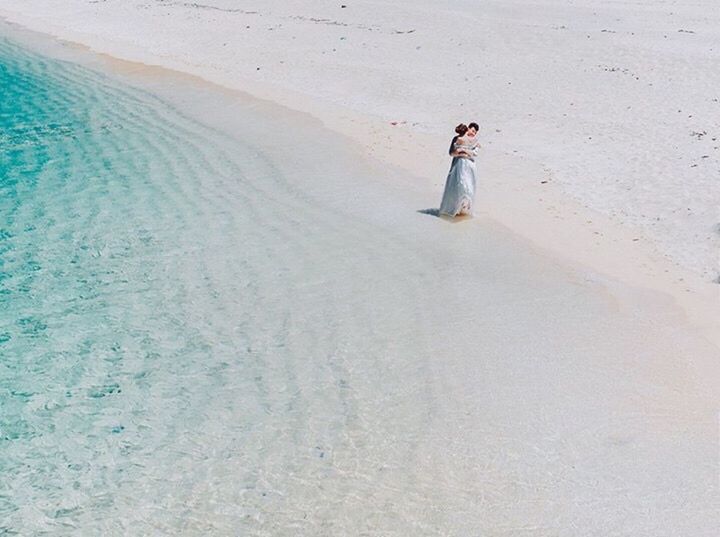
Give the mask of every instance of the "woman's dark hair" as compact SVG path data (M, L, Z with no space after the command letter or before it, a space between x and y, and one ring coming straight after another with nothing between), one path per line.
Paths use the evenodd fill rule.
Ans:
M463 136L468 131L468 127L464 124L458 124L460 125L456 126L455 131L458 135Z
M468 129L473 128L477 131L481 130L480 129L478 124L474 122L472 122L468 124Z

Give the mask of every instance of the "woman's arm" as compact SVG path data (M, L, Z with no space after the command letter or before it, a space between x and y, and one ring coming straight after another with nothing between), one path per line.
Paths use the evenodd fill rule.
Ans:
M456 146L456 143L460 136L455 136L452 141L449 150L449 155L453 157L468 157L472 156L471 148L460 145L461 146Z
M471 147L462 145L458 145L452 150L451 155L455 157L473 157L473 152Z

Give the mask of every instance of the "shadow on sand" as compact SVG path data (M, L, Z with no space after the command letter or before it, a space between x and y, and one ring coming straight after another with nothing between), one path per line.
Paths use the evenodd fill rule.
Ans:
M416 211L422 214L433 216L452 223L459 223L473 218L469 215L460 215L453 217L446 215L440 214L439 209L435 208L431 208L427 209L421 209Z

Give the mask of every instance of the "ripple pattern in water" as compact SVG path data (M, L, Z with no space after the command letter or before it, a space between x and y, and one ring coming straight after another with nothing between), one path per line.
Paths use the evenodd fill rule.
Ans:
M383 429L361 421L359 404L383 413L381 400L359 402L353 393L366 385L393 395L407 390L404 371L374 364L393 343L388 335L403 321L362 300L378 262L369 262L383 238L365 246L353 239L369 232L361 227L338 230L331 209L316 207L292 188L264 155L192 120L150 94L75 64L46 58L0 40L2 156L0 172L0 407L0 533L165 533L239 530L272 535L324 519L341 519L348 497L333 492L324 502L323 479L330 479L353 496L373 495L366 465L358 456L373 437L400 461L407 456L408 438L393 445ZM380 292L397 293L402 270L388 255L384 277L371 282ZM346 360L350 347L356 355L351 372ZM351 270L360 276L343 281L337 276ZM371 466L381 472L393 457ZM389 498L396 492L380 487Z

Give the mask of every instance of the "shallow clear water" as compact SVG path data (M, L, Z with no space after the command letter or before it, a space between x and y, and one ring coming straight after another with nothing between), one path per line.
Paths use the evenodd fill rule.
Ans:
M409 319L401 311L366 302L363 292L370 286L388 296L407 271L394 261L390 238L358 239L379 234L369 222L338 225L336 209L344 203L327 191L322 205L294 185L293 174L279 171L267 154L187 117L152 94L80 65L44 57L5 40L0 41L2 156L0 207L1 275L0 346L0 533L154 533L254 530L257 534L294 534L296 524L317 527L318 517L308 520L308 512L323 510L320 520L343 519L336 504L358 494L353 483L366 473L360 443L388 442L384 426L359 421L359 406L366 405L365 419L380 415L386 397L394 398L412 375L402 370L403 362L379 364ZM387 448L386 460L406 458L410 443L394 424L404 443ZM338 493L323 493L323 478L332 474ZM279 146L290 168L303 158ZM399 407L396 418L413 426L418 422ZM352 393L363 388L379 395L363 401ZM329 462L342 449L349 456Z
M254 426L249 417L267 413L265 380L248 373L271 344L262 333L251 340L239 319L226 317L227 304L263 308L256 289L262 279L244 259L245 252L262 247L263 236L247 224L253 219L253 204L236 189L221 190L225 180L239 186L251 172L255 178L272 172L260 157L244 156L225 137L190 120L151 95L74 64L40 57L5 40L0 41L0 116L2 159L0 163L0 414L0 527L7 531L49 530L80 525L90 529L120 505L127 507L143 486L154 493L187 494L169 487L182 484L193 471L188 462L201 454L192 452L213 424L222 425L227 438L237 442ZM238 403L226 398L228 386L253 395L240 398L245 405L226 428L222 422ZM167 482L159 488L149 481L154 474ZM243 213L235 211L242 201Z

